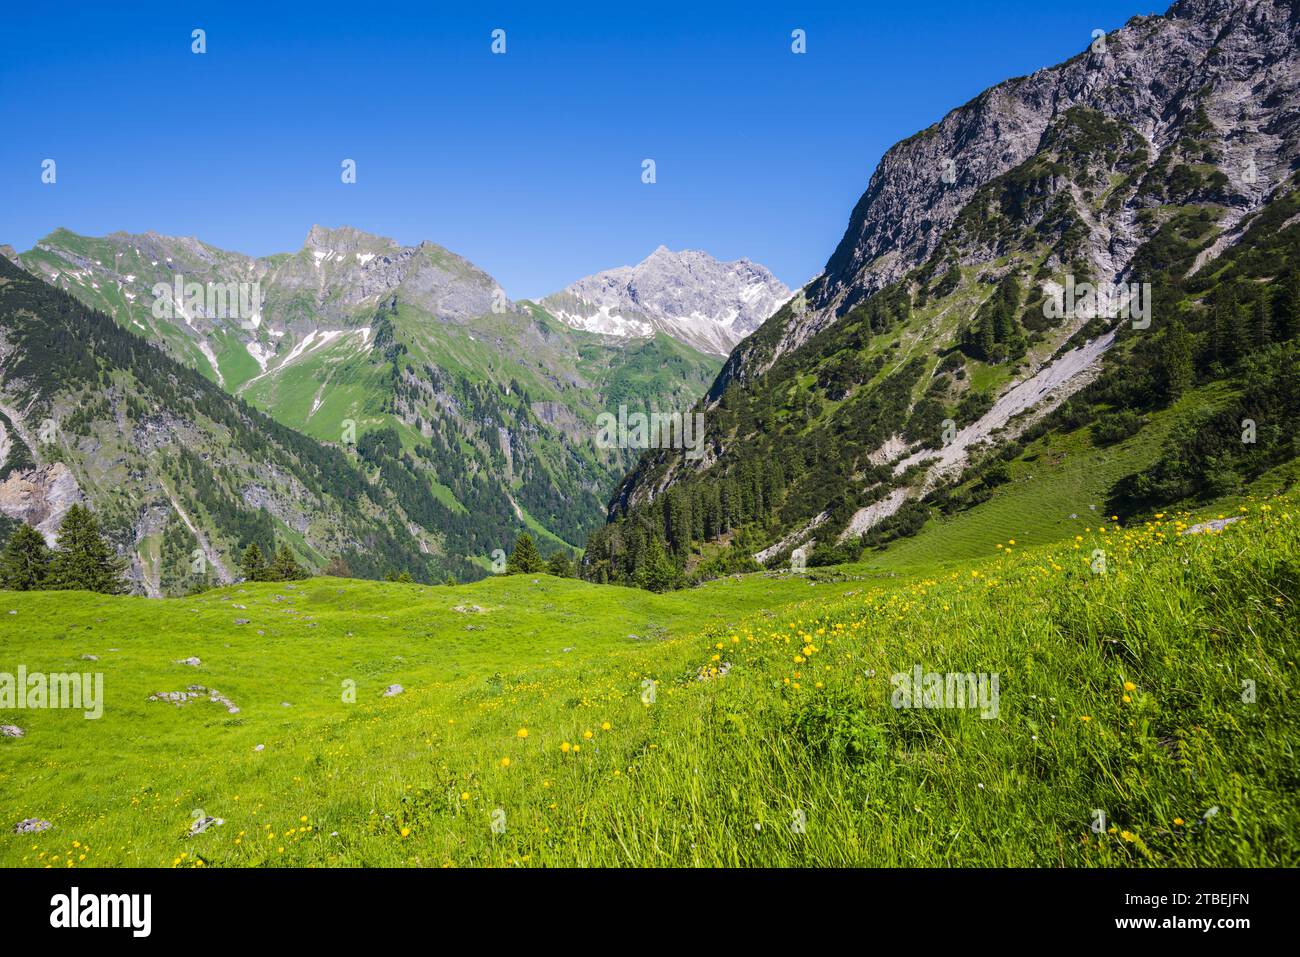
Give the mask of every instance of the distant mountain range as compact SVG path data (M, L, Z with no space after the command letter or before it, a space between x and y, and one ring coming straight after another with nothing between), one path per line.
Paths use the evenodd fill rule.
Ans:
M533 531L545 550L574 550L603 519L605 500L637 453L634 449L596 447L596 418L603 411L688 408L718 370L721 358L691 347L691 339L719 342L753 325L753 314L733 307L745 294L734 277L761 271L747 264L719 265L702 253L652 255L643 286L657 303L690 303L696 318L676 324L660 321L629 336L575 328L539 303L511 301L492 277L458 255L427 241L410 247L354 229L313 227L298 253L254 258L188 238L122 233L96 238L57 229L26 253L3 250L7 259L154 345L222 390L305 436L348 453L357 467L403 503L401 533L421 557L409 561L390 543L387 564L426 580L482 574L494 549L508 547L519 530ZM123 396L126 406L89 400L78 414L54 400L48 412L60 423L53 442L22 443L34 469L11 469L11 492L0 491L0 510L13 517L39 517L51 535L63 500L89 498L99 506L107 493L92 477L131 451L118 440L82 441L113 424L130 435L133 399ZM213 523L176 485L157 475L143 487L120 483L112 494L132 499L113 527L142 590L160 594L168 584L145 556L159 528L168 528L165 486L179 494L172 510L207 538L226 578L246 536ZM304 560L318 567L335 553L362 554L361 539L347 540L342 517L328 536L289 500L230 486L231 508L267 512L275 529L290 535ZM6 380L0 388L13 412L11 436L39 432L23 382ZM187 416L165 406L157 411L176 415L178 429L194 426ZM63 466L57 476L31 479L57 459ZM216 455L217 438L189 445ZM135 382L141 396L156 391L151 383ZM715 322L725 332L707 335L701 330ZM89 430L74 436L67 421Z

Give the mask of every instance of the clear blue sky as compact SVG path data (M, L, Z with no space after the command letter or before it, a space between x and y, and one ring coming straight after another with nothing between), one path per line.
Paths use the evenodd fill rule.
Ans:
M277 5L119 3L90 5L6 4L0 16L0 87L6 101L0 147L0 240L23 250L59 225L96 236L119 229L188 235L255 255L299 249L311 224L349 224L409 243L431 239L467 257L494 275L513 298L540 296L588 273L641 259L658 245L703 249L720 258L751 257L794 286L821 271L883 151L998 81L1061 61L1086 48L1093 28L1115 29L1136 13L1164 12L1153 0L930 0L926 2L684 4L652 1L626 4L478 4L314 3L293 13ZM358 184L340 183L340 163L347 157L358 162ZM57 185L40 184L41 161L58 161ZM507 30L507 54L490 54L491 30ZM207 30L207 54L191 54L191 30ZM794 28L807 30L807 54L789 51ZM657 184L640 182L645 157L657 161Z

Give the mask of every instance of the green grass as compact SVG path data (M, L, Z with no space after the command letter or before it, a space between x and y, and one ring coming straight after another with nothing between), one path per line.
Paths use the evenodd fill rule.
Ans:
M260 373L260 367L243 342L227 329L223 329L212 334L213 349L227 390L236 391L242 384ZM202 364L195 367L202 369Z
M1292 865L1300 861L1294 689L1300 562L1294 503L1277 498L1218 535L1178 536L1175 524L1091 532L1086 541L1012 551L940 572L741 576L665 596L544 576L504 576L453 588L321 579L291 584L235 586L189 599L155 601L74 593L6 593L0 601L0 670L103 671L106 712L95 722L64 710L0 712L28 734L0 740L0 865L928 865ZM891 673L924 670L1000 674L999 715L890 707ZM242 709L236 716L205 700L178 706L146 698L197 683L220 690ZM10 834L13 821L45 817L55 828L38 835ZM193 839L185 836L196 810L226 822ZM1105 575L1092 572L1094 549L1106 552ZM1255 681L1257 700L1242 701L1242 681ZM1094 808L1105 812L1106 830L1093 832ZM200 669L173 663L192 654L204 660Z
M341 441L344 420L356 422L358 434L370 425L384 421L374 411L377 395L386 382L384 370L372 363L362 349L356 332L349 332L324 346L320 346L281 369L276 369L264 376L249 380L240 393L246 400L273 415L281 422L314 438L334 442Z
M539 545L545 546L548 552L555 549L561 549L567 552L572 551L576 546L572 543L566 542L543 525L520 504L519 512L526 528L532 534Z
M1192 390L1171 408L1150 414L1148 423L1134 436L1109 446L1095 446L1089 425L1068 433L1054 432L1029 444L1021 455L1009 463L1010 482L996 488L990 500L948 516L934 516L917 535L865 553L862 561L870 567L901 568L990 556L998 544L1014 539L1021 545L1041 545L1068 539L1110 518L1104 507L1111 489L1125 475L1148 468L1158 457L1171 429L1182 419L1222 401L1227 391L1218 385Z

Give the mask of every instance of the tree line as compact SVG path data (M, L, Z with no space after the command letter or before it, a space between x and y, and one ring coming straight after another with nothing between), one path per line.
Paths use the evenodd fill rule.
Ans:
M83 505L74 505L63 518L54 548L50 549L41 533L27 523L17 522L0 553L0 588L16 591L45 590L84 590L107 594L122 594L130 589L125 576L126 560L118 556L102 532L94 514ZM247 545L238 563L245 582L278 582L308 579L313 573L299 563L288 545L280 541L269 561L257 543ZM576 565L562 548L544 559L531 535L525 533L518 535L505 565L504 574L548 574L558 577L574 577ZM321 572L326 576L352 577L351 570L342 558L334 558ZM413 579L407 571L387 573L388 581L412 583ZM456 578L449 574L445 584L458 585Z

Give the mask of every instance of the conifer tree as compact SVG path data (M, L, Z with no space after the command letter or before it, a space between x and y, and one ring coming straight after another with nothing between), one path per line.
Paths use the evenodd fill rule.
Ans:
M24 591L43 588L47 581L51 559L50 551L42 535L29 525L22 523L16 527L0 555L0 587L11 590Z
M974 346L977 357L986 362L991 362L996 344L996 336L992 316L985 313L979 324L975 334Z
M256 543L250 543L243 552L240 561L241 570L246 581L261 581L266 580L267 568L261 549Z
M274 560L267 571L267 579L273 581L291 581L303 579L308 577L306 572L297 562L287 544L281 542L278 547ZM406 580L410 580L409 574Z
M1258 290L1253 307L1252 322L1252 336L1255 345L1259 347L1267 346L1273 339L1273 312L1271 287L1264 285Z
M98 522L88 508L80 505L73 505L62 521L50 566L49 585L56 589L78 589L110 594L120 593L126 588L122 578L123 565L100 533Z
M671 589L676 578L676 570L659 540L655 537L649 544L644 562L638 576L638 583L642 588L655 592L664 592Z
M545 567L544 563L531 536L526 533L521 533L518 537L507 563L507 574L522 574L542 572Z
M1181 396L1194 382L1194 368L1190 336L1181 322L1174 319L1167 328L1163 337L1161 345L1160 365L1167 396L1171 402Z
M571 564L566 554L562 551L556 551L550 557L547 563L547 569L548 573L556 577L570 577L572 573L572 569Z
M1022 324L1013 313L1009 318L1009 331L1007 343L1007 351L1010 358L1017 359L1024 355L1028 347L1028 342Z
M1237 362L1247 355L1252 340L1251 323L1247 314L1250 308L1249 301L1243 302L1235 290L1228 304L1225 348L1233 363Z
M1284 340L1300 335L1300 269L1293 268L1287 276L1282 279L1276 319L1278 338Z

